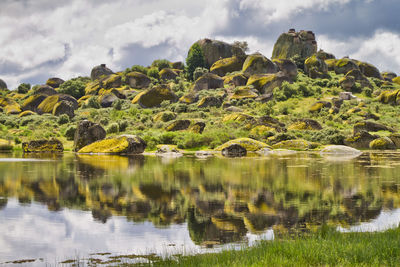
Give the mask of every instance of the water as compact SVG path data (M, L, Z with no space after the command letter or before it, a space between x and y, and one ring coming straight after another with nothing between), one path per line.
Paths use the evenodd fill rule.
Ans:
M284 154L260 158L229 159L223 158L198 159L192 156L170 159L148 155L135 157L74 155L70 152L60 156L52 155L41 156L14 154L0 154L0 263L26 259L33 260L26 265L57 264L69 259L102 260L121 260L121 254L124 262L146 261L152 257L176 254L185 254L218 251L225 248L237 248L261 239L274 239L274 235L295 231L309 231L325 223L336 226L339 231L381 231L398 226L400 222L400 153L371 153L367 152L356 158L325 158L315 153Z

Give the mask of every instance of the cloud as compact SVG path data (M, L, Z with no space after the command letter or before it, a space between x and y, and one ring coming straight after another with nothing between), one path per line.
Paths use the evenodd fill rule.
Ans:
M372 52L364 51L387 51L387 45L374 38L376 32L398 35L400 27L400 21L396 19L400 9L395 0L377 1L345 0L290 0L274 1L252 0L208 0L204 1L156 0L116 0L112 1L100 0L93 1L71 0L63 1L41 0L2 0L0 4L0 46L3 50L0 54L0 77L8 83L9 87L14 88L21 82L44 83L48 77L55 76L65 79L89 74L93 66L104 63L116 71L124 69L135 64L149 65L156 58L166 58L172 60L184 60L188 49L192 43L199 39L207 37L230 41L239 40L248 41L251 51L260 51L270 58L274 42L280 34L291 28L313 30L323 47L332 43L338 44L331 51L341 55L348 54L363 57L385 69L393 69L399 71L398 61L390 62L385 53L380 59ZM357 44L354 40L374 42L375 47L358 45L364 52L357 50ZM392 36L390 40L394 42L396 38Z

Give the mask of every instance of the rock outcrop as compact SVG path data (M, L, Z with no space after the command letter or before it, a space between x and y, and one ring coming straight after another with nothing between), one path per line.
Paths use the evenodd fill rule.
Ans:
M141 89L146 88L150 85L151 81L149 77L146 75L142 73L138 72L131 72L126 74L126 81L129 86L133 88Z
M60 140L56 139L53 139L49 140L38 140L27 142L22 143L22 148L24 153L29 153L33 152L36 153L57 152L63 152L64 148L63 149L63 145Z
M246 149L242 146L238 144L230 144L222 149L221 154L226 157L243 157L247 155L247 153Z
M65 81L63 79L55 77L51 78L50 78L46 81L46 85L50 86L55 89L60 87Z
M91 78L92 80L96 80L102 77L112 75L114 72L110 69L106 67L106 64L102 64L95 67L91 70Z
M4 80L0 79L0 90L5 89L7 89L7 85Z
M105 138L106 136L106 132L104 128L100 125L96 123L94 123L88 120L84 120L79 123L79 124L75 132L74 141L74 151L77 151L86 146L92 143Z
M242 57L232 56L234 57L224 58L217 61L212 65L210 69L211 73L213 73L218 75L222 77L231 72L240 71L242 68L244 62L244 58Z
M314 33L311 31L307 31L301 30L300 32L296 32L294 29L290 29L289 32L281 34L274 46L273 50L272 59L289 59L295 56L302 58L307 58L311 56L317 52L317 44Z
M224 86L224 81L222 78L215 74L211 73L206 73L196 80L193 89L196 91L212 89L223 88Z
M90 144L80 149L77 153L86 153L107 154L138 154L143 153L146 147L146 142L139 137L131 135L122 135L120 136L101 140Z
M179 99L178 98L172 90L166 85L159 85L152 87L152 88L140 93L137 95L135 97L132 101L133 104L139 104L141 107L146 108L150 108L158 106L164 101L168 101L175 102Z
M258 74L266 74L275 73L278 71L278 67L270 60L261 54L259 53L254 53L256 54L249 55L246 59L243 65L242 71L245 76L250 77L251 75Z
M202 50L204 55L206 66L208 68L209 68L217 61L224 58L228 58L233 56L236 54L240 55L238 56L244 55L244 52L237 49L232 45L222 41L207 39L203 39L198 41L197 42Z

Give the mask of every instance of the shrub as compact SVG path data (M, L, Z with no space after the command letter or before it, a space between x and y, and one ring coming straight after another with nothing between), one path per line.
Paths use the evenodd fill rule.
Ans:
M195 70L199 67L204 68L205 66L206 68L204 55L199 44L195 42L195 45L194 43L190 49L189 48L187 59L186 57L186 61L187 69L186 67L187 75L187 76L189 80L193 80L194 76L193 75Z
M207 68L197 67L194 72L193 75L193 80L195 81L199 78L206 73L210 72L209 71Z
M112 105L113 109L117 110L121 110L124 102L124 100L120 99L118 99L112 103Z
M157 59L152 62L151 67L155 67L159 69L157 70L160 71L165 68L171 68L172 66L171 62L165 59Z
M31 88L31 85L28 83L23 83L19 85L17 89L18 93L22 94L26 94Z
M59 92L59 93L66 94L70 95L78 99L85 95L85 88L88 82L89 82L89 78L85 77L78 77L67 81L60 85Z
M153 67L149 69L147 73L148 76L153 78L155 79L159 79L159 71L157 67Z
M65 124L69 122L69 116L67 114L63 114L59 116L57 121L59 125Z
M97 97L95 96L93 96L89 98L86 106L88 108L94 108L98 109L101 108L101 107L98 101L97 102Z
M112 123L112 125L111 123L107 129L107 132L108 134L117 133L119 132L119 124L117 123Z
M64 135L67 139L68 140L74 140L74 136L76 131L76 126L69 126L65 131Z
M134 65L130 68L130 72L136 71L137 72L143 73L143 74L147 75L148 69L146 67L139 65Z
M126 130L128 126L128 121L124 120L123 121L119 121L118 123L119 127L119 131L122 132Z

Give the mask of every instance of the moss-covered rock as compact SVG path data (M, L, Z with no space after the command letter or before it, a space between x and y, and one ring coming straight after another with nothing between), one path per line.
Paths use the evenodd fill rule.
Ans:
M238 139L231 140L214 149L217 151L221 151L225 148L231 145L236 144L240 145L241 146L247 150L245 151L250 151L255 152L261 149L266 148L271 148L271 147L264 143L250 138L236 138Z
M339 84L343 89L347 91L351 91L355 84L355 78L351 76L344 76L346 77L342 77L339 81Z
M224 84L231 84L235 86L242 86L246 85L248 78L242 74L241 73L237 73L232 75L226 76L224 78Z
M27 142L22 143L22 148L24 153L29 153L33 152L35 153L56 152L63 152L63 149L64 151L63 145L60 140L56 139L53 139L49 140L38 140Z
M225 42L220 41L216 40L207 39L203 39L198 41L197 41L204 55L205 62L207 68L210 68L214 63L222 58L227 58L231 57L235 54L244 55L244 51L236 51L234 46Z
M193 89L196 91L212 89L223 88L224 86L224 82L222 78L215 74L211 73L206 73L203 75L195 81Z
M319 101L315 102L309 109L309 112L314 113L314 112L316 113L320 112L323 108L328 108L328 109L332 107L332 104L330 102L324 101Z
M317 52L317 44L314 33L310 31L305 31L295 32L294 30L290 30L289 32L281 34L274 46L273 51L272 58L274 59L278 58L279 59L289 59L295 56L302 58L307 58Z
M98 101L101 107L103 108L107 108L112 106L114 102L118 100L119 99L116 95L112 93L107 93L109 94L104 94L100 96L99 95Z
M279 72L280 70L283 74L291 79L295 79L296 78L298 73L297 66L292 60L288 59L274 59L273 62L277 65L278 69Z
M84 147L77 152L80 153L88 153L109 154L138 154L143 153L146 147L146 142L139 137L131 135L122 135L120 136L106 139L94 142Z
M133 88L140 89L146 88L150 85L151 81L149 77L146 75L142 73L138 72L130 72L126 74L126 82L129 86Z
M0 107L2 107L5 112L9 115L14 114L18 114L22 111L20 105L14 100L10 98L6 97L1 97L0 95Z
M334 70L336 63L337 60L335 59L326 59L325 62L326 66L327 64L328 71L334 71Z
M400 149L400 133L391 133L393 134L389 135L389 137L392 141L395 144L396 148Z
M243 86L241 87L237 87L235 88L233 93L229 98L230 100L234 99L238 100L239 99L254 99L258 97L259 95L258 91L256 90L251 86Z
M343 58L341 59L336 61L335 65L334 70L336 74L345 74L354 69L359 70L359 68L355 61L352 60L348 58Z
M67 101L64 100L59 102L54 106L52 113L55 116L59 116L65 114L72 118L75 116L74 111L74 109L71 103Z
M232 56L234 57L224 58L217 61L212 65L210 69L211 73L213 73L222 77L231 72L240 71L242 68L244 62L244 58L242 57Z
M345 78L352 77L354 77L355 81L361 84L362 87L366 87L373 88L371 84L368 79L367 79L365 75L363 75L361 71L356 69L353 69L346 73Z
M57 94L57 91L52 87L48 85L41 85L32 91L34 95L39 94L41 94L49 96Z
M188 129L191 123L191 121L189 120L176 120L166 126L165 130L168 131L177 131L184 130Z
M62 101L65 101L70 103L74 110L78 108L78 104L77 100L73 97L69 95L62 94L59 94L55 95L49 96L41 102L37 108L37 112L38 114L47 113L52 113L54 109L55 106Z
M378 97L377 99L381 102L387 104L400 104L400 91L399 89L397 90L392 90L394 91L387 90L383 91Z
M254 117L251 116L246 114L240 113L232 113L234 114L225 115L223 119L222 118L222 122L243 122L250 121L254 120Z
M177 115L174 113L170 111L165 111L163 112L158 113L154 116L153 117L153 121L158 121L167 122L176 119Z
M13 149L13 145L11 141L10 140L0 139L0 151L8 151Z
M201 134L204 130L204 129L206 126L207 125L203 122L196 122L192 124L191 124L188 130L191 132Z
M114 88L118 88L122 86L122 78L120 75L116 74L113 74L103 80L102 81L102 88L109 89Z
M394 129L391 128L387 126L376 122L368 121L357 122L353 127L353 132L354 134L362 131L371 132L385 131L394 132Z
M166 85L159 85L152 87L152 88L140 93L137 95L135 97L132 101L133 104L139 104L141 107L146 108L150 108L158 106L162 103L160 102L167 101L176 102L178 99L174 92L172 92L170 88Z
M114 72L110 69L106 67L106 64L101 64L101 65L94 67L91 71L91 78L92 80L96 80L100 78L109 76L110 75L114 74Z
M396 84L400 85L400 77L396 77L392 79L392 82Z
M25 117L33 115L36 115L36 113L32 111L28 110L26 111L24 111L19 114L18 117Z
M358 149L368 149L369 147L370 142L379 137L372 135L365 131L361 131L354 134L354 135L345 139L344 142L345 145Z
M307 150L314 149L320 146L320 144L303 140L298 139L296 140L288 140L282 141L272 146L273 149L280 149L299 150Z
M41 94L36 94L28 97L23 103L21 107L22 110L25 111L29 110L32 111L37 112L38 107L44 99L45 100L48 96L49 95Z
M357 64L362 74L366 76L367 77L371 77L375 78L380 79L382 80L383 78L380 72L376 67L371 64L364 62L358 61Z
M276 128L264 125L259 125L250 130L250 134L253 136L260 136L265 138L270 136L274 135L275 132L276 134Z
M197 93L193 91L191 92L187 93L189 94L183 95L180 99L179 97L179 102L187 104L191 104L197 102L199 99L199 97Z
M305 67L305 71L308 75L309 77L314 79L319 78L326 78L328 77L327 72L328 72L328 68L324 60L320 59L317 54L312 55L314 56L308 57L305 61L304 65Z
M50 86L55 89L61 87L59 86L65 82L63 79L55 77L51 77L53 78L50 78L46 81L46 85Z
M204 96L199 102L197 106L200 108L213 107L220 107L222 105L222 101L219 97L211 96Z
M381 74L384 80L392 82L393 79L397 77L397 74L393 72L384 72Z
M287 81L290 82L290 79L287 77L282 73L278 73L274 74L257 74L250 76L250 77L247 82L247 85L252 85L256 89L262 94L272 93L274 88L276 87L280 87L281 86L283 81Z
M300 119L292 123L288 128L288 130L321 130L322 128L322 127L319 122L316 121L311 119Z
M177 71L170 68L163 68L159 73L159 75L160 79L165 80L175 80L179 75Z
M96 95L100 89L102 89L101 85L101 81L95 81L88 83L85 88L85 94L88 95Z
M379 150L392 150L396 149L396 146L392 140L388 137L381 137L374 140L369 143L369 147L370 149Z
M106 136L106 132L104 128L100 125L96 123L94 123L88 120L84 120L79 123L77 128L75 132L74 141L74 151L77 151L86 146L92 143L105 138Z
M278 70L277 66L270 60L261 54L260 53L256 53L251 55L247 56L246 60L244 61L242 71L245 76L249 77L255 74L265 74L276 73Z

